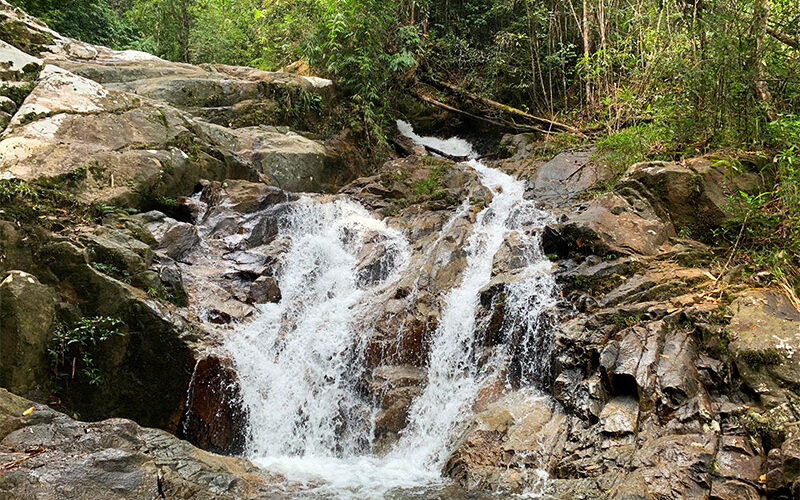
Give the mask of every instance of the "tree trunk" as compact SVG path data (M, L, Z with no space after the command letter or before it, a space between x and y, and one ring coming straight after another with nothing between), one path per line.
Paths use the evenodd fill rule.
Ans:
M750 60L753 78L753 87L756 100L760 102L764 105L767 116L770 120L775 120L777 116L772 106L772 98L767 85L765 66L762 55L764 38L767 33L767 26L769 14L769 0L756 0L754 5L753 16L751 27L751 34L752 38L751 47Z
M586 64L589 64L591 56L591 47L590 30L588 8L588 0L582 0L582 28L583 50L584 59ZM591 82L587 75L585 78L585 89L587 105L591 105L593 101L591 89Z

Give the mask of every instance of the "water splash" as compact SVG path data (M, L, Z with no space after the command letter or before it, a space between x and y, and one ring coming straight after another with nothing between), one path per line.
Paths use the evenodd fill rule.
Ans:
M390 455L422 464L431 471L440 470L448 456L451 437L456 426L465 419L480 388L489 377L499 373L507 356L508 343L501 345L490 362L483 365L478 364L474 350L476 335L476 320L480 291L491 282L494 256L512 232L516 232L520 240L520 251L526 264L509 291L506 308L508 316L524 325L509 325L516 328L523 326L528 338L536 329L535 322L544 308L551 304L555 284L549 272L549 263L542 253L539 240L539 234L549 216L535 207L532 201L524 200L525 184L498 170L490 168L475 158L477 155L469 144L459 139L442 140L420 137L408 132L409 125L398 121L398 128L416 143L430 145L443 152L457 156L466 153L473 158L466 163L480 175L480 182L494 194L490 204L478 214L466 247L467 263L462 282L447 295L440 322L434 335L428 362L428 382L422 394L415 399L409 412L409 423ZM533 338L518 339L530 343Z
M427 384L410 409L409 424L394 447L382 458L371 452L376 406L364 395L365 345L371 334L370 318L404 274L420 272L409 268L410 249L403 235L369 214L361 205L345 199L325 200L299 199L280 219L278 237L287 239L289 247L277 277L283 294L280 303L259 306L258 316L247 327L228 338L227 345L239 374L243 401L251 424L246 454L261 466L285 475L318 498L425 497L444 483L440 471L450 452L454 429L468 417L480 386L490 378L506 372L510 364L520 365L525 384L544 376L550 342L541 331L543 312L553 304L555 285L540 247L540 232L549 217L524 198L525 184L480 162L471 144L460 138L442 139L417 136L409 124L398 121L398 129L413 141L455 156L471 157L467 164L478 173L481 183L494 193L490 204L477 214L465 250L468 262L458 285L445 296L439 324L433 335L427 365ZM513 234L516 238L521 265L515 269L506 290L504 338L481 363L475 351L480 292L492 281L494 256ZM470 205L467 200L446 223L440 238L461 218L468 217ZM415 300L418 276L406 301Z

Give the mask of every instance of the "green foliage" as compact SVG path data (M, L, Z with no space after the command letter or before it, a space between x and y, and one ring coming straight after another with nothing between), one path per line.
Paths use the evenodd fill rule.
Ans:
M102 375L95 361L99 346L115 336L121 336L125 334L122 330L123 322L117 318L102 316L82 318L70 328L60 324L53 334L48 349L53 375L57 381L63 383L78 377L90 385L99 385L102 380Z
M100 272L115 278L121 281L128 281L130 278L130 274L127 270L123 270L112 264L108 264L101 262L92 262L91 266Z
M800 122L794 116L771 123L769 130L774 144L783 147L774 157L772 164L767 166L763 174L766 179L774 179L774 187L758 194L739 193L732 197L729 216L718 233L734 246L735 253L732 257L747 263L757 270L767 270L776 279L782 281L800 291L800 139Z
M441 163L433 159L434 163L428 163L434 165L425 179L416 182L413 187L414 193L420 198L427 198L437 200L444 199L446 194L441 185L445 172L450 168L451 164L446 162Z
M420 48L421 38L415 25L401 25L397 12L397 4L383 0L322 0L325 9L318 33L312 39L308 59L311 64L322 69L352 94L351 101L356 116L350 121L350 126L367 138L368 143L382 143L392 115L388 110L397 83L396 77L417 64L416 56Z
M28 182L18 179L0 179L0 218L13 221L25 227L29 225L43 226L52 230L58 230L68 225L75 225L95 220L110 211L119 210L115 207L92 204L88 205L81 203L71 194L63 189L62 183L71 181L68 176L64 179L48 179L32 182Z
M134 41L136 34L133 27L124 16L122 6L125 2L101 0L11 0L11 2L19 6L32 15L46 22L51 28L60 33L87 42L115 47L124 47ZM118 6L117 10L111 7Z
M604 137L597 141L597 145L599 153L598 157L618 172L623 171L632 164L646 160L669 159L669 153L671 138L671 130L665 126L651 123L638 125L630 127Z
M158 287L152 287L148 288L147 293L150 296L158 300L171 303L182 307L186 305L186 293L182 290L178 290L160 284Z
M68 179L73 182L77 182L86 178L87 177L88 169L86 165L74 169L66 174Z
M748 350L740 353L741 358L750 368L757 368L763 366L767 366L781 364L785 359L783 355L775 349L769 349L765 351Z

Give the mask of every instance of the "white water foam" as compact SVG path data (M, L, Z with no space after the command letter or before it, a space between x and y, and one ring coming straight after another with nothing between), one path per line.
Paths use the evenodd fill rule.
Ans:
M433 335L427 367L428 382L411 406L409 424L394 447L382 458L371 452L376 410L360 388L365 370L364 350L370 327L367 319L386 292L408 270L409 248L402 234L375 218L357 203L342 199L318 202L306 197L294 203L280 221L279 236L291 240L278 278L283 296L279 303L260 306L257 318L226 342L239 375L243 402L248 412L250 429L246 455L261 466L284 475L311 496L326 498L378 498L421 495L444 484L440 471L449 453L455 427L467 418L482 382L504 371L512 358L521 359L526 382L542 373L547 342L540 339L539 317L553 302L555 285L537 239L548 216L524 198L525 184L480 162L470 143L458 138L444 140L417 136L405 122L398 122L399 130L413 141L452 155L472 157L468 164L493 194L490 204L478 214L466 247L467 265L460 284L448 293L437 330ZM479 293L491 280L493 257L511 234L516 234L526 265L519 269L507 291L505 329L509 341L496 347L488 363L479 364L474 351ZM377 269L370 265L372 279L364 280L364 251L381 254ZM467 215L467 203L459 209L447 225Z

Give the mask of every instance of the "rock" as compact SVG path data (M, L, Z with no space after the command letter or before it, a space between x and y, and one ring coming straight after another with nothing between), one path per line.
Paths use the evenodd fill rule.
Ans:
M699 236L720 225L727 216L726 208L730 202L729 195L737 195L740 191L751 193L757 191L761 183L757 173L727 168L723 162L715 162L706 158L697 158L681 164L665 162L645 162L632 165L626 173L624 182L637 183L646 189L648 199L661 210L677 230L684 228L692 231Z
M39 179L66 179L62 186L83 201L98 201L123 205L138 205L150 200L191 191L201 177L213 179L231 175L256 176L245 166L225 163L196 149L190 139L191 134L183 117L175 109L150 103L144 103L136 96L109 90L90 80L77 76L55 66L46 66L39 82L20 108L0 141L0 178L17 178L28 181Z
M270 276L261 276L253 282L248 294L248 301L255 304L276 303L280 301L281 297L281 292L276 279Z
M203 449L218 453L239 454L243 452L247 430L247 420L239 392L238 377L228 361L215 356L206 356L196 362L194 370L187 393L187 399L181 421L178 425L177 436L188 440Z
M229 179L222 182L214 182L207 185L202 192L201 199L212 206L242 214L248 214L268 208L279 203L294 201L298 199L297 195L266 184L233 179ZM213 210L209 216L213 215Z
M754 447L749 437L726 435L720 438L720 449L717 453L714 466L715 473L728 478L735 478L741 482L753 484L759 484L764 462L764 455L763 450Z
M81 233L80 239L88 249L88 254L90 258L90 262L103 272L119 279L122 273L127 276L135 275L146 271L153 263L154 254L149 245L133 237L127 232L103 226Z
M80 306L74 317L108 316L118 318L123 322L124 336L115 336L98 346L94 353L95 363L102 377L99 385L92 385L82 378L60 389L59 394L63 401L85 418L98 419L113 416L124 416L155 427L174 429L177 422L176 416L190 376L191 361L190 328L184 319L171 313L143 292L90 266L86 249L80 248L68 241L56 240L42 246L37 254L44 282L53 283L67 302Z
M573 198L593 187L598 181L608 179L612 173L602 166L592 162L593 150L588 151L568 152L560 153L546 163L536 168L533 180L533 194L536 199L557 202L565 198Z
M780 421L794 422L794 417L780 408L797 397L796 392L787 388L800 386L800 338L797 333L800 328L800 314L786 297L781 293L773 291L753 291L744 292L730 305L733 315L729 327L734 337L728 348L735 358L735 362L743 380L760 398L767 408L776 408L777 413L773 417Z
M781 445L780 452L783 463L783 474L785 479L788 483L792 484L792 488L796 491L800 485L800 435L795 432Z
M272 184L286 191L299 192L331 192L334 186L349 182L350 178L340 178L346 171L340 169L336 159L330 155L323 144L282 128L265 126L260 126L231 129L211 124L204 124L201 129L204 136L240 157L245 159L252 165Z
M0 337L0 384L17 394L25 394L35 389L44 390L49 384L50 361L47 357L47 348L56 327L56 307L57 294L49 287L41 284L35 276L21 271L10 271L0 283Z
M708 498L711 500L758 500L762 498L757 489L750 484L739 481L726 479L718 480L714 479L711 488Z
M198 449L160 430L144 428L129 420L113 419L90 423L76 421L45 406L32 403L0 389L0 458L4 462L22 458L14 468L5 471L0 487L3 496L7 498L98 499L124 499L160 497L189 497L201 499L222 498L262 498L268 496L283 497L281 493L269 487L270 482L277 483L281 477L264 473L245 459L219 456ZM29 408L34 408L30 414L22 415Z
M589 203L585 210L570 215L565 225L575 226L583 232L593 235L613 251L625 254L632 253L647 255L653 255L659 252L674 232L670 224L662 222L649 206L637 198L631 203L620 195L612 193L597 197ZM577 245L593 246L590 238L581 244L578 240Z
M628 396L614 397L604 406L599 418L604 433L614 436L622 436L628 434L634 434L637 432L638 424L639 402L636 398Z
M25 80L35 76L43 65L42 60L32 56L5 42L0 39L0 80Z
M156 249L163 252L172 259L179 261L183 261L195 248L201 242L196 227L192 224L175 221L174 219L166 218L163 223L151 225L153 234L157 241Z
M90 44L74 40L67 43L62 49L71 57L78 59L83 59L90 60L98 57L99 51Z
M508 394L497 401L488 405L486 410L475 415L457 442L445 466L445 474L469 489L483 489L497 491L520 491L533 486L540 480L536 468L548 469L552 460L557 456L563 444L561 438L566 423L564 415L553 408L547 398L539 397L526 391L521 391Z
M708 471L713 459L717 441L715 435L710 434L699 434L675 435L644 441L638 446L631 464L643 478L647 488L640 494L658 496L662 498L703 498L708 490L710 483Z
M783 461L780 448L774 448L769 451L767 459L767 471L765 475L765 486L768 494L776 494L786 486L786 478L783 471Z
M17 106L15 102L11 99L5 96L0 95L0 110L9 115L13 115L17 110Z
M425 379L425 372L415 367L406 365L393 366L385 365L374 368L372 372L372 381L369 388L371 393L382 402L380 411L376 417L376 434L378 441L377 445L379 449L387 449L399 436L399 432L406 426L409 409L414 399L421 392L421 385Z

